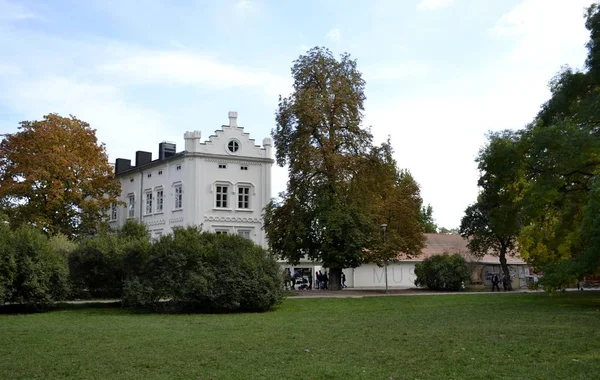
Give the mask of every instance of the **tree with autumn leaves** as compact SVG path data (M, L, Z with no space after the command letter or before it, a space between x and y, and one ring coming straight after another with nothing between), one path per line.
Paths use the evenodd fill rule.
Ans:
M105 216L105 212L120 194L120 183L114 180L112 168L109 164L104 144L99 144L94 129L90 128L89 124L74 117L63 117L51 112L39 121L24 121L20 123L19 132L12 134L5 134L0 144L0 211L6 214L11 225L16 226L26 224L32 225L50 235L62 234L72 237L93 233Z
M422 202L417 184L408 172L398 170L389 141L374 147L370 130L362 128L365 83L354 61L345 53L338 61L328 49L313 48L295 61L291 71L294 81L294 91L288 98L280 98L276 119L277 126L273 132L277 164L290 168L287 189L280 198L269 203L265 210L265 229L271 250L277 255L292 263L297 263L304 258L320 261L329 271L331 288L339 289L342 268L356 267L367 261L382 263L393 258L401 251L409 255L418 255L425 243L421 222ZM387 224L387 239L384 245L381 230L381 224Z

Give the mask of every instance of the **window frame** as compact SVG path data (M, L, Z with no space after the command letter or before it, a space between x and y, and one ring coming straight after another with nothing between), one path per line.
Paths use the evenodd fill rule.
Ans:
M127 217L128 219L135 218L135 194L131 193L127 195L128 202L127 205L127 211L128 209Z
M152 215L154 207L153 202L153 193L151 189L148 189L144 191L145 196L145 200L144 215Z
M155 213L157 214L165 212L164 211L164 191L163 187L157 187L156 189L155 187L156 197L156 209ZM160 192L160 196L159 198L159 194Z
M174 201L174 211L177 210L182 210L183 208L183 184L180 182L178 182L173 184L174 190L173 189Z
M236 207L237 210L251 210L251 192L252 186L244 183L245 184L237 184L236 187L237 200ZM240 204L242 203L246 203L246 207L241 207ZM243 196L246 199L242 199Z

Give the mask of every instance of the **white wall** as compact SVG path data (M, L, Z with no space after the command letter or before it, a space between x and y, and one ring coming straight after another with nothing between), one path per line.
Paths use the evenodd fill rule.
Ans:
M224 126L206 141L202 143L200 131L186 132L184 136L186 150L183 155L169 158L126 173L119 176L122 188L120 200L127 202L129 194L135 194L136 201L134 218L145 223L154 237L171 232L174 227L191 225L202 226L203 230L214 232L219 229L233 234L242 231L249 231L251 240L266 248L267 244L262 226L262 210L271 197L271 140L267 138L263 140L263 146L257 146L243 129L237 126L237 114L230 113L230 126ZM228 184L228 208L217 208L215 202L215 184ZM238 209L238 185L250 186L250 209ZM175 186L180 183L183 188L183 208L175 210ZM110 223L115 226L122 225L128 217L127 205L119 207L117 220ZM156 212L156 191L162 186L164 197L163 212ZM146 191L153 191L153 214L146 214ZM229 141L236 141L239 148L234 152L228 149ZM220 163L227 168L219 168Z
M357 288L385 288L385 268L372 264L366 264L354 269L352 285L348 282L347 285ZM411 262L405 262L401 263L389 264L388 269L388 288L410 288L415 287L414 281L417 277L414 273L415 263ZM350 277L347 272L347 279Z

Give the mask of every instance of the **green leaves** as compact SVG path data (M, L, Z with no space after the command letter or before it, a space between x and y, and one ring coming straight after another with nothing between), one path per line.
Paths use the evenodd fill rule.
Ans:
M314 48L296 60L292 68L294 91L289 97L280 99L276 116L277 128L272 131L278 165L289 167L289 180L287 188L280 201L274 200L265 209L265 228L271 251L294 264L305 258L320 261L328 268L340 268L355 267L367 260L379 261L394 257L400 249L409 254L418 254L424 243L419 216L421 202L418 186L409 174L399 172L393 159L389 141L378 147L373 146L371 132L361 127L365 98L364 91L365 83L354 61L346 54L337 59L326 48ZM390 225L388 244L383 248L380 226L383 222Z

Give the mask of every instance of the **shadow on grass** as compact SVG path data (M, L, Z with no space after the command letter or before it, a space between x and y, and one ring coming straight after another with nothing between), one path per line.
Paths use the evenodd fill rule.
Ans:
M73 310L96 309L121 309L121 302L87 302L85 303L59 303L47 305L23 304L10 304L0 305L0 315L13 314L28 314L43 313L64 310Z

